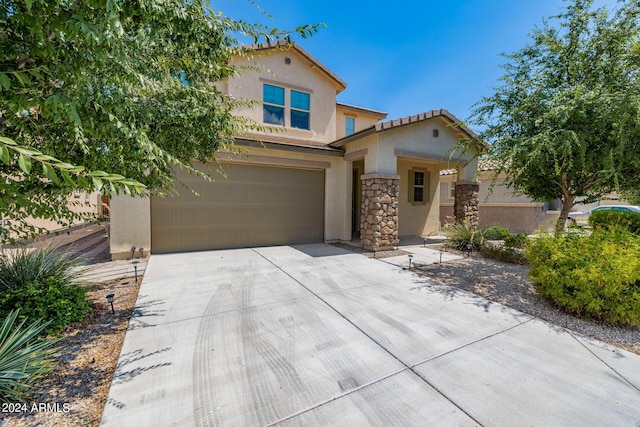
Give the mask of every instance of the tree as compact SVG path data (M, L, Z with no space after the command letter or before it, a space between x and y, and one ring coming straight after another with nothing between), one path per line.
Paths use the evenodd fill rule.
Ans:
M545 22L531 34L531 44L508 56L501 84L492 95L484 98L476 104L470 121L485 128L480 137L491 144L490 156L497 161L496 175L503 172L507 174L506 184L517 193L528 195L539 201L561 198L563 204L558 228L565 228L570 209L579 201L592 202L612 191L640 188L640 28L639 23L640 7L637 1L620 2L614 14L603 8L592 10L592 0L577 0L568 2L562 14L552 18L560 23L558 28Z
M208 177L189 166L192 160L211 161L216 150L233 148L233 137L257 125L233 114L234 107L251 102L234 98L218 90L214 84L242 71L228 63L233 55L251 55L250 49L239 47L234 34L248 35L256 41L288 38L292 34L311 35L319 27L306 25L290 32L235 21L202 6L201 0L0 0L0 161L0 215L12 219L10 231L25 235L31 232L23 221L28 216L51 218L60 221L70 221L75 217L66 207L66 197L74 188L99 189L106 193L124 192L128 194L166 192L172 189L175 166Z

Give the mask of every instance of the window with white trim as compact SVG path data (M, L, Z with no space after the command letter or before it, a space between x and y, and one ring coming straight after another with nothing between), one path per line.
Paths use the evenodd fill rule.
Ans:
M455 191L456 183L457 182L453 181L449 183L449 198L455 198Z
M355 132L355 118L351 117L345 117L345 136L349 136Z
M263 84L263 123L284 126L284 108L285 92L284 88L267 84Z
M290 121L291 127L296 128L310 130L310 94L293 90L291 90L290 97L291 102Z

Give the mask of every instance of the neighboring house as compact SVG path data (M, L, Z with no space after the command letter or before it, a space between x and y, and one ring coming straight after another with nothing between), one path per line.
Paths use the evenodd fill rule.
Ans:
M176 177L198 192L199 197L184 189L178 197L134 198L116 195L111 202L111 254L115 259L129 256L132 246L150 248L151 253L158 253L269 245L348 241L360 237L362 246L374 250L394 247L403 236L420 236L438 232L440 225L440 170L453 167L446 159L459 140L475 137L465 126L452 126L458 119L445 110L435 110L409 117L385 122L386 113L336 102L336 95L346 89L346 83L298 45L277 44L258 45L255 60L262 65L263 71L247 72L217 86L238 98L259 100L262 107L238 109L235 114L247 116L259 123L277 128L281 132L265 132L236 138L236 146L244 149L242 154L219 152L216 156L228 176L211 183L178 170ZM476 161L460 170L458 184L462 189L475 186ZM469 191L460 191L459 206L473 205L473 200L464 200ZM239 57L234 60L240 65L250 65L248 59Z
M544 202L538 202L525 195L515 195L512 189L507 188L504 182L506 177L503 173L497 177L492 187L494 174L491 162L480 160L478 167L479 194L478 199L479 224L481 227L500 226L508 228L512 231L530 233L537 231L545 231L553 229L559 217L562 204L560 199ZM449 169L440 171L440 218L442 226L448 222L453 222L454 191L457 171ZM599 201L588 205L576 204L571 211L582 211L595 206L611 204L626 204L618 199L617 195L612 194Z
M67 197L67 205L70 211L81 214L86 218L76 220L71 226L79 225L90 219L109 216L109 200L107 196L102 196L100 192L88 192L81 190L77 190ZM44 229L46 233L68 228L68 226L49 219L35 218L29 217L25 221L37 229ZM4 226L4 222L10 220L4 219L2 226Z

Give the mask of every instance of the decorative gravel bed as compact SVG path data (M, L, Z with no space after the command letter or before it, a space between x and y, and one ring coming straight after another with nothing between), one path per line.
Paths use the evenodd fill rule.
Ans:
M98 426L100 421L131 314L134 307L142 277L139 276L137 284L133 278L121 279L89 286L86 296L94 305L94 311L80 324L69 327L62 333L63 339L56 345L59 349L56 368L39 386L45 393L34 397L29 401L6 407L0 415L0 427L55 426ZM105 297L109 293L115 293L116 297L114 304L115 314L112 313Z
M420 266L415 269L417 273L432 278L441 283L454 286L473 293L565 328L627 350L640 355L640 328L634 327L615 326L592 320L582 319L564 312L537 294L528 275L529 270L527 266L510 264L492 260L476 254L471 257L445 263Z

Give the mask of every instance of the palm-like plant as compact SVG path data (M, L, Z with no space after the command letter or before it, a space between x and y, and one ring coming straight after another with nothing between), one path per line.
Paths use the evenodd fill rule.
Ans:
M4 320L0 329L0 400L7 402L18 402L26 396L35 391L35 383L55 368L54 359L57 350L52 347L58 340L38 340L36 336L48 325L48 321L43 323L39 320L24 327L25 321L14 327L19 311L12 311Z

